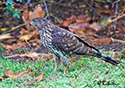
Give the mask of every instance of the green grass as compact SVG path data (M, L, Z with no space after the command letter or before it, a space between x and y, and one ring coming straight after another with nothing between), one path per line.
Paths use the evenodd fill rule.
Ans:
M43 72L45 73L43 80L39 82L33 81L33 83L28 82L29 78L27 77L23 77L20 79L13 80L11 79L6 78L0 82L0 88L18 88L16 87L25 88L39 88L42 86L44 86L44 88L83 88L125 88L125 65L121 66L119 64L119 67L113 66L107 63L106 63L98 58L95 57L89 61L88 58L83 57L83 58L71 64L70 68L67 69L67 75L69 76L65 76L63 73L63 65L57 68L57 72L55 73L53 72L55 65L54 61L53 60L47 61L43 60L36 62L29 62L28 64L24 63L21 63L13 62L9 59L6 60L3 56L3 58L0 58L0 77L3 76L6 70L10 70L14 72L15 73L31 70L33 71L34 75L34 77L32 78L32 77L29 79L33 80L33 78L37 77L38 76Z

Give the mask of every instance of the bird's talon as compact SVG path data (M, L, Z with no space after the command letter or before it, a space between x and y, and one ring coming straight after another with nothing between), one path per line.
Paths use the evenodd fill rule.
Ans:
M56 72L57 66L55 66L54 71L55 72Z

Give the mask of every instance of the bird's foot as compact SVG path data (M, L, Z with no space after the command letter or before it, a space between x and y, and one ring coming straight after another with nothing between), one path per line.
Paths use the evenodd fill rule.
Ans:
M66 66L64 66L64 74L67 75L66 72Z
M54 71L55 72L56 72L57 66L55 66Z

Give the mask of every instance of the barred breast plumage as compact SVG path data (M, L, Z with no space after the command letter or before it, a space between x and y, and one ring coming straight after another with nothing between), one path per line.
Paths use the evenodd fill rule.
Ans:
M70 32L64 29L58 27L53 24L47 20L41 17L40 17L33 19L31 22L31 24L35 26L39 32L41 40L42 40L44 46L52 53L53 53L53 56L55 60L55 66L56 64L54 71L56 71L57 66L62 62L65 67L64 70L64 74L66 74L65 69L66 71L66 66L67 68L70 64L71 63L70 58L73 55L86 55L95 56L100 58L114 65L118 64L119 62L119 61L106 55L102 54L99 50L94 47L90 45L84 41L77 35Z

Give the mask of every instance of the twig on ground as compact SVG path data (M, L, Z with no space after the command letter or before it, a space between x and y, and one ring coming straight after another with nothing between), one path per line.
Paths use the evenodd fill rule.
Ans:
M22 26L29 24L30 23L25 23L21 24L9 30L8 32L10 32Z
M45 7L46 12L47 14L45 18L46 18L50 19L48 20L51 21L48 10L47 5L45 1L46 0L43 0Z
M13 4L21 7L25 7L24 6L18 3L15 3L13 0Z
M115 16L115 18L119 16L117 16L118 12L118 2L120 1L116 1L116 6L114 18ZM117 20L116 19L113 23L114 25L112 26L116 27Z
M115 21L125 16L125 14L122 15L112 20L108 23L105 24L105 26L106 26Z
M24 7L26 7L29 3L30 5L30 1L32 0L28 0L25 5Z
M121 40L112 38L110 39L114 42L118 42L125 43L125 41L123 40Z

